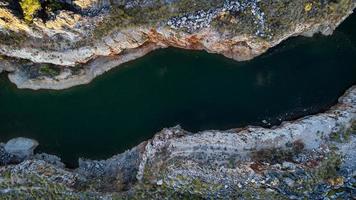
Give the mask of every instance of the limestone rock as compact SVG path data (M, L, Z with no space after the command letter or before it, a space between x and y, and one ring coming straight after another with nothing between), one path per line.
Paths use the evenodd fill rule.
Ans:
M173 1L133 0L124 1L118 0L111 1L107 0L61 0L69 9L64 9L53 11L48 19L36 17L31 24L26 23L9 8L0 8L0 55L18 59L18 65L15 70L2 69L10 72L9 77L19 88L44 89L62 89L81 84L89 83L93 78L100 75L104 72L132 59L142 56L146 53L147 45L156 46L150 50L169 46L187 49L202 50L223 55L238 61L248 60L260 55L290 37L301 35L310 36L319 32L329 36L343 20L350 15L356 6L356 1L352 0L338 1L329 1L319 0L312 5L312 10L304 11L305 1L299 1L287 0L282 4L265 0L231 1L185 1L181 0ZM44 63L56 65L61 69L65 68L60 77L42 76L30 76L21 63L25 60L31 61L33 66L39 66ZM80 68L83 73L66 73L70 71L79 72L72 68Z
M28 159L29 158L33 155L34 151L34 150L39 144L36 140L20 137L9 140L5 145L4 148L7 153L14 155L17 159L22 160Z
M80 160L78 168L74 170L60 167L54 162L57 158L42 154L35 156L31 159L16 165L0 166L0 196L6 199L38 199L45 195L57 194L55 199L73 198L78 199L181 199L195 197L203 199L324 199L326 194L332 199L353 199L356 181L354 174L356 167L354 160L356 141L356 135L351 134L348 141L341 142L332 140L329 136L335 131L344 134L349 134L356 131L356 86L348 90L344 96L339 99L339 103L326 112L310 116L297 120L283 123L279 126L271 128L253 127L248 127L222 131L202 131L198 133L189 133L178 126L165 129L155 135L151 140L144 142L130 150L106 160ZM334 189L339 190L335 194Z

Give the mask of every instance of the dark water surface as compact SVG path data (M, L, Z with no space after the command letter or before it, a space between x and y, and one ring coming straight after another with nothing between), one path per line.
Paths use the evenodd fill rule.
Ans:
M336 103L337 99L347 88L356 83L356 15L349 19L330 37L317 36L313 38L294 38L287 41L254 60L246 62L237 62L223 57L202 52L173 49L158 50L144 57L124 65L96 79L90 84L61 91L43 91L20 90L8 81L4 73L0 78L0 142L18 136L34 138L41 143L39 150L59 155L68 163L73 165L78 157L104 158L125 150L153 136L153 134L163 128L179 124L184 128L191 131L210 129L228 129L244 126L249 124L262 125L262 120L266 120L273 125L279 124L281 120L287 120L322 111Z

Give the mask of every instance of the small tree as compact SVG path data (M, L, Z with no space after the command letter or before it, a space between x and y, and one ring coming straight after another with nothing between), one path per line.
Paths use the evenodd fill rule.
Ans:
M20 5L23 11L24 17L24 19L28 22L32 22L33 18L33 17L36 13L38 11L41 9L41 4L39 0L21 0Z

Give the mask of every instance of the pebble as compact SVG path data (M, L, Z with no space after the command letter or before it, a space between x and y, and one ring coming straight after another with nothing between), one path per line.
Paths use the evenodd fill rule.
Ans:
M163 185L163 180L161 179L157 181L157 185L159 186Z

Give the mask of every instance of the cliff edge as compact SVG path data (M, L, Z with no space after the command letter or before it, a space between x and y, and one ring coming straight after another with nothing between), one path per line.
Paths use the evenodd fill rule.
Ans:
M0 169L0 199L40 199L44 197L51 199L306 199L352 199L356 197L355 179L356 163L356 88L352 87L339 99L339 103L326 112L310 116L291 122L285 122L279 126L270 128L248 127L224 131L213 130L196 133L187 132L178 126L162 130L152 138L125 152L114 156L106 160L97 160L79 159L79 167L75 169L66 169L57 156L43 154L36 154L23 160L13 160L13 155L0 145L0 165L5 163ZM13 145L13 139L8 142Z
M218 53L239 61L251 59L265 52L287 38L299 35L310 36L319 32L326 35L332 34L333 30L352 12L356 5L356 0L313 0L287 1L255 0L225 1L205 0L191 1L187 0L153 1L128 0L124 1L118 0L111 1L101 0L49 1L27 0L16 1L2 0L0 6L0 71L8 71L10 80L20 88L42 89L63 89L73 86L87 83L97 76L123 63L137 58L157 48L164 48L169 46L188 49L204 50L213 53ZM24 3L29 1L33 2L29 6Z

